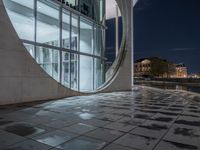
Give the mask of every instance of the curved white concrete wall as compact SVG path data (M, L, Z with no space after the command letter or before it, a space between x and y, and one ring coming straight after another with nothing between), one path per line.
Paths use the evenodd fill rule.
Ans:
M123 35L122 40L121 47L119 51L118 57L110 68L113 73L110 80L106 85L102 91L104 92L123 91L127 91L132 89L132 85L133 67L133 6L136 4L137 0L116 0L116 1L118 4L122 15L123 27ZM116 69L117 67L117 71Z
M18 103L34 101L41 100L46 100L63 98L64 97L80 95L80 93L71 90L64 87L49 76L35 61L30 55L23 45L13 27L10 21L3 4L3 0L0 0L0 59L0 105Z
M83 95L83 94L73 91L63 86L50 77L35 61L30 55L25 48L16 33L10 21L3 4L2 0L0 0L0 60L0 105L27 102L42 100L58 99L60 98L79 95ZM132 21L133 15L132 11L133 7L133 0L117 0L122 14L123 20L123 40L121 48L119 52L119 59L115 60L119 62L117 68L112 77L98 92L109 92L118 91L131 90L132 86L132 59L132 51L133 47L132 43L133 39L132 34L133 28Z

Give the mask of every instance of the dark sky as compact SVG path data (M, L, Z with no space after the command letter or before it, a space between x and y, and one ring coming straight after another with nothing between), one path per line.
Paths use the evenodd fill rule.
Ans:
M134 9L134 33L135 59L146 57L157 56L168 60L175 63L184 63L188 68L190 73L200 72L200 0L140 0L137 4ZM115 36L114 35L114 30L112 26L114 23L110 20L107 25L109 24L107 32L109 35L107 39L107 48L110 49L114 44L114 38L110 39L111 35Z

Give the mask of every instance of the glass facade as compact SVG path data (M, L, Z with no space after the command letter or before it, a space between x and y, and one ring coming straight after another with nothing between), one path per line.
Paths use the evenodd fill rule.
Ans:
M93 24L90 22L86 20L82 17L81 16L80 23L80 51L84 53L85 53L93 54L93 39L94 41L93 34Z
M105 58L103 57L104 43L104 27L102 23L104 6L104 0L65 0L66 6L60 3L56 0L4 0L7 12L15 29L18 34L19 38L23 41L24 45L30 54L43 69L53 78L65 86L78 91L92 91L96 89L104 83L104 64ZM73 11L68 8L68 5L78 11Z
M79 11L83 14L89 17L98 22L102 22L104 21L105 11L105 0L64 0L64 2L63 2L65 5L70 7L78 11Z

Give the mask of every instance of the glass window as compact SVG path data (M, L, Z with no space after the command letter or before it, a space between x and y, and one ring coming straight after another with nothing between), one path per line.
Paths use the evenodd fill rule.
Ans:
M5 6L12 23L20 39L26 39L24 40L34 41L35 37L35 31L34 6L34 1L32 0L4 0ZM27 13L24 13L25 12Z
M79 32L78 27L78 16L73 14L72 15L72 21L71 25L72 23L71 28L72 32L71 30L72 34L71 32L71 49L74 50L78 50L78 41L79 39L78 30Z
M103 23L103 22L105 15L105 0L100 0L100 8L99 13L100 13L99 17L99 21Z
M103 65L101 60L96 58L94 58L94 82L95 80L94 85L95 89L99 87L103 84Z
M103 54L104 47L105 33L102 28L86 18L77 15L70 11L63 8L62 10L62 14L60 14L61 6L57 3L50 0L4 0L7 12L20 38L29 41L35 41L38 43L42 43L43 46L31 45L35 42L26 42L24 45L32 57L34 57L38 63L49 75L62 84L75 90L87 91L91 91L101 86L104 80L104 68L103 60L90 56L80 55L79 52L95 55L100 56ZM103 6L104 0L81 0L79 6L78 4L78 0L64 0L75 9L78 5L81 12L90 17L93 17L97 20L103 17L101 11L104 10ZM63 51L59 48L55 48L52 46L58 47L62 46L63 49L75 50L69 52ZM37 8L36 17L37 15L37 20L35 20L35 7ZM60 22L60 16L62 16L62 22ZM34 7L34 2L38 3ZM94 10L98 12L94 14ZM36 29L34 28L36 23ZM62 30L60 28L62 24Z
M37 47L36 52L36 60L41 67L51 76L52 76L52 49L41 47Z
M92 12L93 0L80 0L80 9L81 13L87 16L92 17Z
M57 50L53 50L52 63L52 77L59 82L60 80L60 52Z
M59 41L60 35L60 31L59 27L60 23L59 18L59 7L54 3L49 2L51 1L44 1L38 0L37 3L37 42L54 46L57 46L57 48L60 44L60 39Z
M34 45L29 44L25 43L24 44L25 47L33 58L35 57L35 52Z
M60 61L59 56L59 51L57 50L53 50L48 48L42 47L37 47L36 52L36 60L41 67L51 76L56 80L59 81L59 79L60 75L59 74L60 70L59 59Z
M102 37L101 28L97 26L94 28L94 54L98 56L101 56L102 48Z
M71 74L71 88L75 90L78 90L78 82L79 84L78 75L78 69L79 71L78 66L78 59L79 61L78 56L77 54L71 54L71 65L70 63L71 70L70 68Z
M100 16L99 18L100 15L100 0L95 0L93 6L93 11L94 9L93 14L93 19L97 21L99 21Z
M83 91L92 91L93 89L93 58L91 57L86 56L82 55L80 55L80 90Z
M62 31L62 47L68 49L70 49L70 13L68 11L64 10L63 9L62 20L63 20L62 27L63 28Z
M93 54L93 24L86 20L82 18L81 17L80 26L80 51L86 53Z
M70 87L70 53L66 52L62 52L62 84L67 87Z
M65 0L67 4L71 5L72 6L76 6L78 1L79 0Z

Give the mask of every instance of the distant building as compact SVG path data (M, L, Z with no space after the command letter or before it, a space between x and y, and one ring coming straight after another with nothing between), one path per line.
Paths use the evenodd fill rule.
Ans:
M136 61L135 60L134 69L134 73L136 77L143 76L150 76L151 74L151 64L152 58L144 58L140 59Z
M200 78L200 73L196 73L188 75L188 78Z
M187 78L188 77L187 68L184 64L177 64L176 67L176 78Z
M155 69L155 62L163 62L165 63L165 67L162 72L164 73L157 73L159 74L155 77L170 78L187 78L188 76L187 71L187 67L183 64L173 64L164 59L163 59L156 57L150 57L148 58L143 58L135 61L134 66L134 76L138 77L151 76L156 76L152 73L153 68ZM159 67L158 70L160 70Z

